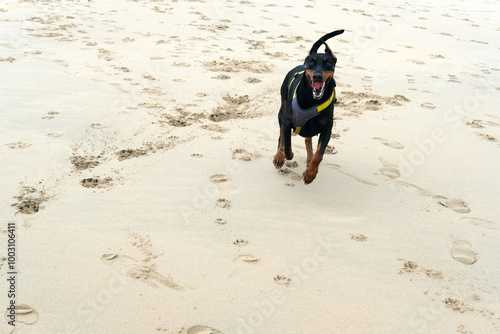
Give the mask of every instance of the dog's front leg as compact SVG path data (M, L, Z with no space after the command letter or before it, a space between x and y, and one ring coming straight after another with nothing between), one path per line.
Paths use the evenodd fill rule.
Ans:
M273 162L276 168L280 168L285 164L285 160L289 160L293 159L293 153L291 150L291 128L282 125L280 128L280 135L278 143L278 148L277 152L274 157Z
M318 142L318 146L309 163L306 169L303 173L303 178L306 185L311 183L315 179L318 172L319 166L323 158L324 153L331 136L331 128L330 130L320 134L319 140Z
M292 160L294 155L291 149L291 128L283 125L280 128L280 135L278 148L277 152L274 157L273 162L276 168L281 168L284 164L286 160Z
M288 125L283 127L282 133L284 144L284 152L287 160L292 160L294 156L291 146L291 134L292 130L291 126Z
M278 140L278 148L276 153L273 159L273 163L276 168L280 168L284 165L285 161L285 152L284 147L283 130L281 126L280 127L280 136Z
M313 156L312 139L313 138L309 137L305 139L305 143L307 155L307 160L306 158L307 166L311 161Z

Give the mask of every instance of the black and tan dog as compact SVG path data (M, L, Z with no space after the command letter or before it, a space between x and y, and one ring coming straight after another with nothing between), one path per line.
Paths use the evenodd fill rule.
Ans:
M278 151L274 157L273 162L276 168L282 167L286 160L294 159L291 147L291 130L305 138L307 154L307 168L303 173L304 184L309 184L315 179L326 148L331 136L333 121L334 104L336 99L335 92L336 83L333 77L337 60L335 56L326 43L329 38L342 34L345 30L338 30L325 35L315 42L303 65L297 66L287 74L281 87L281 106L278 117L280 128L280 135L278 143ZM316 152L313 155L312 136L320 135ZM316 52L323 43L325 47L325 53Z

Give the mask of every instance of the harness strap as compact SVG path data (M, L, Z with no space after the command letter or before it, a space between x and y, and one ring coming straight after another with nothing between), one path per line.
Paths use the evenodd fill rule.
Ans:
M303 71L295 73L293 78L292 79L289 84L289 88L288 86L289 90L293 82L296 78L298 76L304 73L306 71Z
M320 105L315 107L314 109L316 109L317 113L319 113L323 110L327 108L333 101L336 101L336 91L334 86L333 91L333 92L329 99ZM306 112L310 110L312 109L305 110L302 110L298 104L298 102L294 103L296 99L296 92L297 88L300 83L300 81L299 81L295 89L292 100L292 107L294 116L295 119L295 116L296 112ZM294 132L294 133L299 134L301 130L302 126L297 126L296 125ZM303 122L303 126L309 119L310 118L315 116L317 115L313 114ZM293 108L296 104L296 109Z
M317 107L318 112L320 112L329 106L335 99L336 102L336 93L335 88L334 86L333 92L329 99ZM294 92L293 99L297 98L296 97L296 91L300 82L299 82L296 87Z

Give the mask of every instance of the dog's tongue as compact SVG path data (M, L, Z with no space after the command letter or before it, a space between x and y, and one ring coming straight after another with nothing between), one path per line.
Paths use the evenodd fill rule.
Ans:
M314 88L316 90L321 90L323 86L323 82L312 82L312 88Z

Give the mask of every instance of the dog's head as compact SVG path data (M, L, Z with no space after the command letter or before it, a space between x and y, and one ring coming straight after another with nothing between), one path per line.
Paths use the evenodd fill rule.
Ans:
M308 83L311 86L313 98L318 100L322 98L326 87L333 78L337 59L326 43L329 38L342 34L345 30L337 30L322 37L317 41L314 44L305 60L305 64L306 68L305 73ZM323 43L325 46L325 53L320 53L316 52Z

